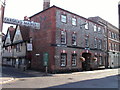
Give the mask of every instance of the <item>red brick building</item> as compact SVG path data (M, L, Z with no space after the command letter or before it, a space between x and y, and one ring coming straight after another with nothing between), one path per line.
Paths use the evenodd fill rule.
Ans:
M106 52L106 39L104 36L105 30L104 26L71 12L63 9L56 6L48 7L51 5L50 4L49 0L47 0L47 2L44 2L44 10L30 17L30 21L32 22L32 21L40 23L40 29L29 28L21 26L17 26L14 33L11 46L13 46L13 52L14 52L13 56L17 63L14 65L17 67L25 65L28 67L30 64L30 68L42 71L45 71L47 65L48 71L53 73L58 72L72 71L76 71L87 70L96 69L102 66L103 67L105 66L107 57ZM16 37L19 36L19 38ZM29 43L30 47L28 45Z
M69 71L76 70L78 71L84 69L86 70L95 69L101 66L105 66L105 62L106 56L104 44L104 38L103 34L104 28L103 26L90 20L80 16L71 12L55 6L51 6L53 7L49 7L38 13L30 17L30 20L36 22L40 23L40 30L33 29L29 30L31 31L30 37L32 38L33 51L30 53L32 53L31 64L31 68L34 69L41 70L45 71L45 67L44 64L48 63L48 71L53 72L69 70ZM48 59L48 62L45 62L46 58ZM86 61L83 63L84 59Z

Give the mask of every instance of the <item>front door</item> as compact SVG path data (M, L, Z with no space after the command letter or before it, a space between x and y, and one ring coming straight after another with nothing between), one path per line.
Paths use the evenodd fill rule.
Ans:
M90 66L91 54L89 53L83 53L82 56L83 58L84 56L85 60L86 61L82 62L82 66L83 70L90 70Z

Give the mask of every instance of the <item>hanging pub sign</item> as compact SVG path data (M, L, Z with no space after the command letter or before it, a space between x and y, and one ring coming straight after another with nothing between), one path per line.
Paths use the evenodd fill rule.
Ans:
M93 60L96 61L97 61L97 57L93 57Z
M29 43L27 45L27 51L32 51L33 50L32 45L33 44Z
M80 59L83 63L85 60L85 58L84 57L80 57Z
M5 17L3 20L4 23L12 24L17 25L28 26L36 29L40 29L40 23L35 22L31 21L27 21L21 20L10 18Z

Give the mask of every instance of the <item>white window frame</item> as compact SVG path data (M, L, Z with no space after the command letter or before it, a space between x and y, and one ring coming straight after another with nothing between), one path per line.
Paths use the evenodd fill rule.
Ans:
M94 27L94 32L97 32L97 25L92 26Z
M101 56L99 56L99 65L103 65L103 57Z
M88 30L89 28L89 22L87 21L85 21L85 29Z
M97 38L94 38L94 48L97 48Z
M98 41L99 45L99 49L102 49L102 40L100 38Z
M77 54L72 54L71 63L72 66L76 66L77 64Z
M63 31L62 29L61 34L61 44L66 44L67 35L66 31ZM64 39L64 43L63 40L62 39Z
M16 47L16 52L21 52L22 49L21 44L17 44Z
M89 47L89 37L87 35L85 38L85 47Z
M67 16L63 14L61 14L61 22L66 23L67 23Z
M66 66L67 58L67 54L65 53L61 53L61 59L60 57L61 61L60 59L60 65L61 67L65 67Z
M72 25L76 26L77 24L77 19L76 18L72 18Z
M101 33L102 31L101 27L98 27L98 32Z
M74 33L72 35L72 45L77 45L77 35L78 34Z

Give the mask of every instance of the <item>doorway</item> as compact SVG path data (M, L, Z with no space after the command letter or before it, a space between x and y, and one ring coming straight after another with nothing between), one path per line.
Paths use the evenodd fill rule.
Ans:
M83 53L82 56L83 58L84 56L85 60L86 61L82 62L82 69L86 71L89 70L90 70L90 63L91 57L91 53Z

